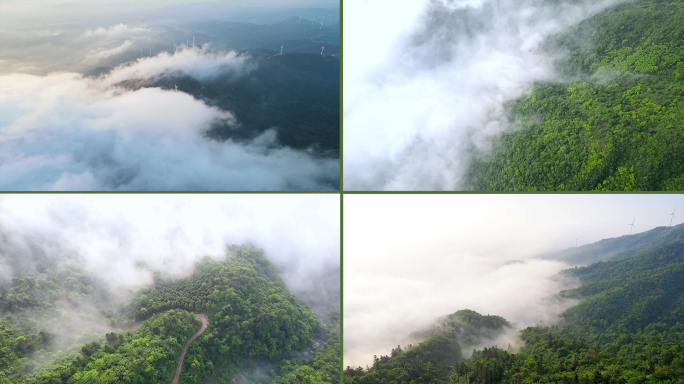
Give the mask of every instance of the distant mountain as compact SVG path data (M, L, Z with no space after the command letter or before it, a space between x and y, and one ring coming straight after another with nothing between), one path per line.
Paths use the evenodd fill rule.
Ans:
M195 40L199 43L204 40L210 41L212 45L221 49L232 50L254 49L261 48L276 50L280 51L281 45L286 52L320 53L321 47L325 45L325 54L339 54L339 45L340 39L339 24L317 19L290 17L275 23L269 24L259 24L248 22L218 21L210 22L199 22L191 23L187 26L192 29L196 35L201 34L205 36L202 40ZM184 40L188 37L180 37Z
M582 246L575 248L570 248L559 252L542 255L541 258L558 260L566 262L572 265L589 265L601 261L605 261L613 259L622 259L668 244L684 241L684 224L680 224L672 227L658 227L648 231L631 235L627 235L616 238L604 239L595 243Z

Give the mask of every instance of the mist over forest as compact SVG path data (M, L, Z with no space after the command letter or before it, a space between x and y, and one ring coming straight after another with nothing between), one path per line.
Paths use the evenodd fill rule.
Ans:
M534 0L524 1L480 0L470 1L424 0L396 9L391 1L350 1L344 9L345 19L357 27L346 32L346 54L344 84L344 182L346 190L493 190L497 191L660 190L681 190L684 171L684 129L681 78L684 10L680 1L622 0L588 1L562 0Z
M0 122L1 175L0 188L8 190L339 190L339 4L333 1L257 2L249 6L228 1L203 3L100 3L10 2L3 4L1 36L8 42L0 47L2 116Z
M0 383L84 383L96 377L99 382L171 382L184 341L196 332L201 332L189 346L182 368L182 382L203 383L213 379L222 382L253 377L250 382L291 382L304 373L325 382L339 382L339 324L340 292L339 197L330 195L311 196L281 195L277 196L213 195L199 201L184 195L73 196L4 196L0 197L0 294L1 298L0 345L5 353L1 360ZM158 356L133 365L125 362L142 356ZM200 328L200 317L205 315L206 327Z
M547 341L536 333L559 330L553 337L566 337L562 328L577 325L575 317L590 318L601 326L593 330L599 334L616 319L610 311L639 316L640 311L652 311L670 319L677 317L675 307L681 291L675 276L681 276L682 219L674 213L683 209L684 199L681 195L567 195L560 199L552 195L439 195L345 196L344 249L344 351L345 383L363 383L419 380L446 383L466 382L468 378L493 382L514 382L518 376L561 380L563 375L553 376L557 357L545 356L537 377L522 369L512 371ZM672 296L663 289L649 285L637 296L619 274L635 274L634 284L656 284L658 278L640 271L653 263L668 276ZM591 380L598 362L589 358L591 352L583 350L576 353L587 369L578 371L580 380ZM630 304L610 304L610 309L596 309L623 290L630 290ZM657 311L639 307L646 296L668 305ZM599 283L599 271L611 271L611 283ZM602 360L602 375L611 369L608 362ZM573 342L592 343L594 339L581 337ZM562 362L568 366L574 358L570 355ZM501 373L510 369L506 376L494 375L494 371ZM499 349L508 354L493 356ZM594 271L591 279L586 278L588 271ZM485 370L494 376L484 378Z

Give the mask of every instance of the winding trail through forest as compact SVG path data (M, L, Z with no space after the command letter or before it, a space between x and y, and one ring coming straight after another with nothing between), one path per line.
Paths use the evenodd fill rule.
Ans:
M200 330L191 336L187 341L185 345L179 358L177 368L173 379L172 384L179 384L179 380L182 370L183 362L187 351L192 342L205 331L208 326L208 318L206 314L194 314L194 316L201 320L202 324Z

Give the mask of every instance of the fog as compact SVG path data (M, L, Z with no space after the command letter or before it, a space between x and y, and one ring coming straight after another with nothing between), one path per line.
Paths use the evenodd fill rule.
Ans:
M128 89L115 85L126 80L149 79L166 74L180 73L199 79L208 79L219 74L239 76L250 68L244 64L245 56L230 52L221 54L188 48L175 55L164 53L139 59L129 65L121 65L106 76L93 79L74 73L55 73L45 76L18 74L1 76L0 107L0 189L7 190L312 190L333 189L339 176L339 160L321 159L307 152L279 146L275 131L268 131L248 143L220 142L206 138L205 133L215 124L224 124L240 130L240 125L231 113L211 106L185 92L159 88Z
M211 100L200 98L199 89L149 88L138 88L162 77L189 77L197 81L212 81L215 77L236 78L250 72L255 64L248 64L249 54L223 50L207 42L191 47L186 46L188 31L178 27L196 21L244 19L249 15L276 13L275 20L293 14L298 8L337 4L331 1L256 1L249 6L233 1L199 3L193 2L102 2L65 3L50 1L3 2L0 59L0 190L231 190L242 191L265 190L333 190L339 188L339 160L314 155L315 149L295 150L279 144L276 126L249 141L218 141L205 136L216 125L243 129L231 111L216 108ZM195 6L203 12L186 12L188 6ZM173 39L178 38L179 52L174 52ZM99 77L102 68L114 70ZM188 14L188 18L178 17L177 12ZM71 21L58 20L61 16Z
M549 36L562 32L614 4L620 0L550 2L531 0L430 0L414 1L399 8L389 0L367 1L354 0L345 2L344 21L354 27L345 29L345 51L343 108L344 122L344 186L346 190L463 190L463 177L473 153L489 153L492 149L492 137L517 128L505 115L504 103L521 97L537 82L563 81L553 70L554 59L562 56L564 52L546 53L540 46Z
M542 254L575 246L576 239L579 246L608 238L628 235L631 221L635 220L636 234L660 226L669 226L672 209L684 210L684 195L503 195L460 194L452 195L344 195L344 366L371 366L374 355L388 355L395 346L416 342L409 335L430 325L439 317L464 309L475 310L481 314L502 316L515 325L512 330L490 344L505 348L509 342L515 347L517 330L536 324L553 324L558 314L575 303L550 298L558 291L576 286L579 282L558 278L557 273L572 266L562 262L534 257ZM682 218L675 218L672 225L683 223ZM517 259L523 263L505 263Z
M279 270L289 289L297 295L313 291L339 290L339 279L333 281L328 277L339 269L340 229L339 196L326 194L308 195L244 195L240 194L220 195L117 194L69 195L0 195L0 229L12 254L0 261L5 277L31 269L33 260L50 259L81 269L97 281L106 285L114 299L126 301L131 293L152 283L154 272L167 279L177 279L190 275L196 262L206 255L218 260L225 258L228 245L250 244L264 250L266 256ZM330 299L329 303L340 302L338 297Z

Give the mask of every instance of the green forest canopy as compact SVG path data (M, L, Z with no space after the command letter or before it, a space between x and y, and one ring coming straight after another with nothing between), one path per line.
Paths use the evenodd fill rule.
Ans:
M536 191L608 190L613 191L646 190L684 190L684 2L677 0L632 0L605 11L583 22L569 32L552 37L544 46L550 52L569 52L557 65L559 72L569 81L560 83L536 84L528 95L508 105L510 120L524 129L501 135L495 143L496 150L491 154L478 154L471 164L466 179L469 188L481 190Z
M269 364L269 369L260 381L282 383L339 383L339 322L335 318L323 325L308 307L296 299L286 288L274 268L260 251L250 248L233 248L225 261L216 261L206 258L196 266L196 270L189 278L172 282L157 277L154 287L139 295L131 306L118 313L109 313L108 320L122 330L99 335L81 335L91 339L63 352L56 341L59 337L47 325L64 315L80 317L83 303L101 294L85 274L50 262L39 266L35 272L15 277L11 286L0 289L1 316L0 321L0 383L50 383L169 383L174 373L180 352L186 340L199 329L200 323L191 313L206 313L209 318L209 328L192 343L184 361L181 383L204 383L213 378L229 380L255 363ZM135 321L142 321L138 328Z

